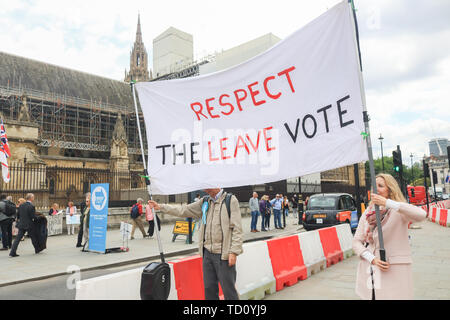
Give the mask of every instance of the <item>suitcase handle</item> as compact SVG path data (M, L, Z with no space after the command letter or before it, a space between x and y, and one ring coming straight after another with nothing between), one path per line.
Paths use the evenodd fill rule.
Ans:
M135 107L136 119L138 127L139 138L140 142L142 157L144 169L144 174L148 193L151 201L152 199L153 201L150 184L150 180L148 174L145 155L143 146L142 137L139 118L135 92L135 82L132 80L130 84L133 96L134 105ZM161 241L159 231L159 225L158 220L156 217L155 219L156 233L157 237L159 250L162 263L165 263L165 260ZM152 212L155 217L157 215L152 207Z

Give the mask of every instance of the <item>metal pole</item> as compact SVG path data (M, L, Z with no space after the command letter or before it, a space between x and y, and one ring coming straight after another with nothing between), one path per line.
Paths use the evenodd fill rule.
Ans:
M361 54L359 46L359 41L358 28L355 9L352 0L349 0L349 5L352 5L353 16L355 36L354 40L356 40L355 46L358 54L359 60L359 68L358 72L360 84L361 95L363 111L363 116L365 128L366 141L368 152L370 173L371 177L371 182L373 193L377 193L377 189L376 182L371 139L369 125L369 118L366 106L366 100L365 96L364 83L362 75L362 67ZM375 205L376 218L379 242L380 259L386 263L386 255L381 224L379 206Z
M383 173L385 172L384 161L383 149L383 145L382 141L384 138L383 139L380 133L380 138L379 138L381 146L382 163L382 169Z
M429 198L427 182L426 183L427 173L425 171L425 160L423 160L424 177L424 184L426 196L427 210L427 215L429 212ZM428 174L429 176L429 171Z
M139 118L137 105L136 101L135 90L135 86L134 82L130 83L133 95L133 99L135 107L136 118L137 122L139 136L143 162L145 179L150 200L153 200L151 191L150 180L148 176L148 174L145 157L143 144ZM162 263L165 263L165 259L164 257L162 245L159 232L159 225L154 208L152 208L152 212L154 217L155 223L155 231L157 236L160 255Z

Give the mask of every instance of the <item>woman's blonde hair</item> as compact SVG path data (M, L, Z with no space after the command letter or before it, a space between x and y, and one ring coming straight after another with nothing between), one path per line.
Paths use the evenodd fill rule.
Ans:
M388 189L388 199L390 199L399 202L406 202L406 200L402 193L400 188L397 182L393 176L389 174L381 173L376 176L376 178L382 178L385 182Z
M26 202L27 201L23 198L19 198L18 201L18 203L19 205Z

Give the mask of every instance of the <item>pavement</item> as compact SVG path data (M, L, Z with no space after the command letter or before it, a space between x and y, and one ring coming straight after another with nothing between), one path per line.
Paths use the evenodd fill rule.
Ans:
M81 248L76 248L77 235L60 235L48 237L47 244L47 249L38 254L35 254L29 237L20 243L17 251L18 257L13 258L9 257L9 251L0 251L0 264L2 268L0 275L0 287L34 281L66 275L74 270L87 271L139 263L160 258L156 234L151 238L143 238L140 230L136 229L134 239L128 241L129 252L103 254L91 252L81 252ZM160 232L162 244L166 260L170 262L170 257L196 254L198 250L198 229L193 235L194 244L185 244L186 236L178 236L176 240L172 243L174 223L169 224L163 224ZM254 241L303 232L303 227L296 224L296 220L290 213L286 220L286 226L284 230L273 229L273 218L271 218L271 230L267 232L250 233L251 216L242 216L242 224L244 232L244 242ZM118 247L123 246L122 236L119 229L107 230L106 248ZM262 221L258 218L258 230ZM144 223L146 232L149 224Z
M409 230L411 244L413 265L414 300L450 300L450 229L425 220L419 223L412 224L413 228ZM361 300L355 293L356 271L360 259L357 255L331 266L307 279L273 294L265 296L265 300Z

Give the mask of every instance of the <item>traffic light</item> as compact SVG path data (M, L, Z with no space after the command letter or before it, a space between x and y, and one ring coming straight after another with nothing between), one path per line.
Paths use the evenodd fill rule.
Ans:
M392 152L393 156L393 167L394 171L399 173L401 169L402 165L401 152L398 150Z
M432 172L433 184L437 184L438 183L437 172L434 170L432 170Z
M430 177L429 172L429 168L428 164L424 161L423 164L424 178L429 177Z

